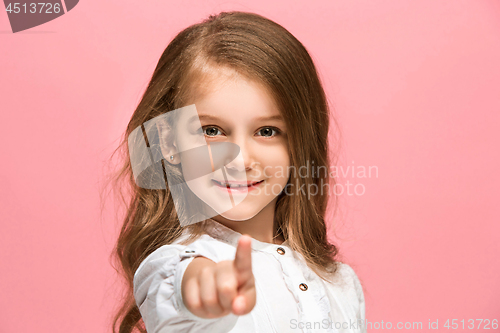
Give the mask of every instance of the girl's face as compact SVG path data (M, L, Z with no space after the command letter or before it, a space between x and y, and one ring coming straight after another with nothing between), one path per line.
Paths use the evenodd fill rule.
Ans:
M239 146L239 155L224 167L202 177L186 182L195 194L223 217L235 221L248 220L256 215L279 195L286 185L289 177L289 167L290 163L285 123L273 99L262 86L241 76L229 80L217 79L212 81L209 92L195 99L190 104L195 104L199 122L184 123L183 119L179 119L179 129L186 128L188 133L177 131L176 140L177 150L181 152L202 145L216 147L219 142L229 142ZM190 163L189 169L193 167L193 159L185 161L180 153L180 163Z

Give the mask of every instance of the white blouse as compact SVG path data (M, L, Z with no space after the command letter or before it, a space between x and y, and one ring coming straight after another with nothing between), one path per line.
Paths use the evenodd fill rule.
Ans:
M255 279L256 291L256 304L250 313L239 317L231 313L223 317L207 319L192 314L184 305L181 293L181 283L184 271L194 257L203 256L215 262L226 260L234 260L237 244L241 234L210 218L206 223L205 235L188 245L178 244L189 235L184 235L171 244L162 246L150 254L140 265L134 275L134 295L148 333L187 332L278 333L297 332L334 332L365 333L365 304L363 290L356 274L350 266L344 263L340 263L333 283L328 283L323 280L307 266L302 256L287 246L287 241L280 245L262 242L252 239L252 268Z

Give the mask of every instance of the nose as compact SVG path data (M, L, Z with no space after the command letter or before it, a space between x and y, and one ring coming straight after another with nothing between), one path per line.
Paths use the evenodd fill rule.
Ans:
M227 166L225 167L236 172L244 172L252 170L252 166L254 163L254 157L253 150L250 143L247 139L243 137L239 137L232 140L231 142L236 144L239 148L239 153L237 157L225 165Z

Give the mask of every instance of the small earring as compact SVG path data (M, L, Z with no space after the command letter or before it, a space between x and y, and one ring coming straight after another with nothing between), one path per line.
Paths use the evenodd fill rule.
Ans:
M172 154L170 157L171 162L172 160L173 162L174 157Z

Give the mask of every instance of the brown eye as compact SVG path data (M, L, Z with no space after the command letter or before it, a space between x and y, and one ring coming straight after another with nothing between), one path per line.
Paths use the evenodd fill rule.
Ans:
M205 127L204 130L204 134L208 136L214 136L219 135L217 134L221 132L220 131L217 127L213 127L214 126L210 127Z
M267 137L272 137L278 134L278 130L274 128L270 127L266 127L259 130L260 136Z

